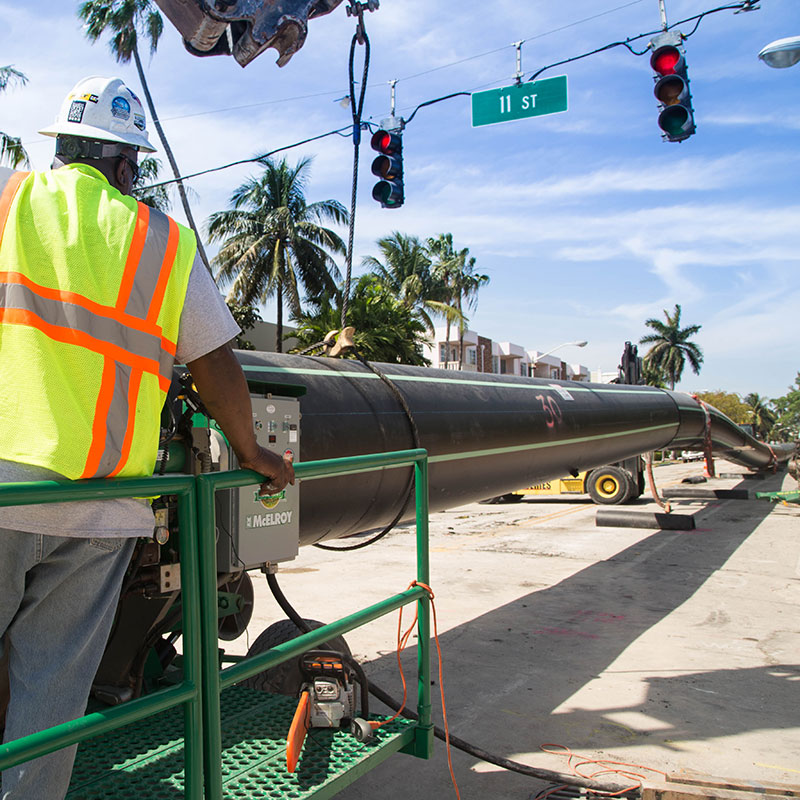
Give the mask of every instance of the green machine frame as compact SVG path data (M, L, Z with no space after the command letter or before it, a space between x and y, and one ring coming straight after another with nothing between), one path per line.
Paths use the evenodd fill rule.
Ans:
M312 797L325 800L396 751L429 759L433 746L430 689L430 603L425 589L417 585L337 621L220 670L218 640L217 574L215 536L215 491L260 483L262 476L247 470L200 474L71 482L33 482L0 485L0 506L166 494L178 497L178 508L183 620L183 677L179 684L112 708L107 708L0 746L0 771L70 745L99 737L115 737L121 744L116 764L107 757L113 749L105 738L97 748L107 756L100 761L118 789L133 788L142 796L155 798L181 796L190 800L222 800L229 798ZM289 777L277 755L294 709L294 700L237 686L239 682L415 601L419 623L417 722L400 719L379 730L375 741L368 745L356 743L347 731L324 731L325 740L314 747L325 752L321 767L303 771L305 755L297 772ZM413 465L415 472L417 582L429 584L428 515L428 466L426 450L418 449L295 464L296 478L305 480ZM147 737L131 734L136 725L158 734L169 717L176 734L168 749L172 758L180 750L182 767L163 787L146 796L147 765L159 759ZM103 774L93 779L97 789L67 794L81 799L114 796L102 787ZM223 735L228 714L237 721L228 736ZM267 744L262 731L272 723L272 739ZM129 784L130 770L138 770L135 787ZM161 715L160 725L153 725L155 715Z

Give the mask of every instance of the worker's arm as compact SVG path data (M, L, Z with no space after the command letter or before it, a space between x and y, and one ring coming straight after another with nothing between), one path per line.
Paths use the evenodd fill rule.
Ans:
M287 483L294 484L294 473L290 456L281 456L259 445L255 435L249 390L242 370L228 343L187 364L199 394L209 414L216 420L234 451L241 467L258 472L271 480L261 486L263 493L276 493L285 487Z

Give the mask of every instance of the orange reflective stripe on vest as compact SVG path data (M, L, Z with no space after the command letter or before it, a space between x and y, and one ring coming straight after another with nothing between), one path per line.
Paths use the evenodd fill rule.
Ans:
M152 214L148 206L139 203L137 220L116 305L117 309L154 323L159 315L167 282L174 262L178 240L177 225L169 218L161 213ZM96 409L92 444L82 478L101 474L113 477L123 468L129 454L135 421L136 402L144 369L141 365L132 369L111 360L107 355ZM168 390L175 345L163 355L168 359L168 376L160 375L164 392ZM120 441L116 438L122 430L124 434Z
M24 180L31 173L25 172L16 172L5 168L0 171L0 239L1 241L10 208L17 191Z
M25 276L14 272L0 272L0 314L5 322L30 325L38 328L57 341L73 343L160 376L160 383L166 392L171 379L175 344L155 334L156 326L148 325L144 330L133 326L138 320L126 314L119 314L115 308L100 305L72 292L62 292L37 285ZM158 361L150 354L165 349Z
M80 294L41 285L22 273L9 270L0 271L0 324L34 327L54 341L78 346L103 357L103 367L92 420L91 442L81 478L117 475L124 467L131 451L140 389L144 374L156 375L161 392L166 392L171 381L176 343L164 336L158 322L176 259L180 234L177 224L164 214L138 202L136 220L114 305L104 305ZM0 242L15 195L28 174L0 169Z

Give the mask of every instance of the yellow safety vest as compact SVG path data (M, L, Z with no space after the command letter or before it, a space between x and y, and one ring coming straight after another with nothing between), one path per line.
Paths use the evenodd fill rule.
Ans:
M157 456L160 413L171 378L180 318L196 246L194 234L162 213L119 193L96 168L78 163L51 171L26 173L0 168L0 459L43 467L72 478L152 475Z

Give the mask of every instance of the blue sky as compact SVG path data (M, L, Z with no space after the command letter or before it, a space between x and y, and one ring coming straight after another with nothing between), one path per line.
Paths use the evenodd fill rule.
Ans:
M755 57L765 43L800 32L798 0L762 0L762 9L741 15L726 11L707 16L685 44L698 133L682 144L661 143L649 59L618 48L543 73L568 75L570 109L564 114L472 129L468 97L459 97L419 111L404 134L406 204L399 210L383 210L371 199L370 148L362 145L354 265L375 251L375 239L395 231L427 237L450 231L458 247L468 246L492 282L483 290L469 326L492 339L546 351L562 342L587 338L584 350L560 350L563 359L613 371L626 340L637 341L646 331L643 320L681 303L684 323L704 326L696 340L706 355L699 377L686 370L679 390L721 389L776 397L784 393L800 368L798 337L800 242L800 65L784 70L769 69ZM511 1L384 0L365 22L373 46L364 116L377 123L389 112L389 80L397 78L398 113L407 118L419 103L450 93L511 85L515 68L513 42L521 39L524 74L617 40L659 29L658 0ZM182 171L188 173L251 156L348 124L350 113L334 101L347 92L347 58L354 25L342 7L311 23L305 47L281 70L269 50L243 70L232 58L197 59L187 54L169 23L155 56L145 61L153 96ZM49 166L53 143L35 131L52 120L64 95L79 78L92 74L119 75L138 89L134 66L116 64L104 41L91 46L83 36L71 2L0 2L0 60L28 74L28 86L0 95L0 130L22 136L37 169ZM352 153L351 140L336 136L287 152L288 159L315 156L307 194L310 200L334 198L349 206ZM230 193L253 170L239 166L191 181L197 220L227 206ZM705 0L667 0L668 19L672 23L716 6Z

